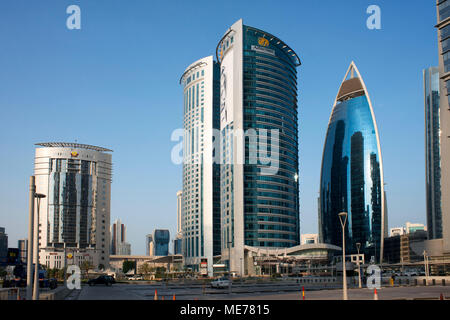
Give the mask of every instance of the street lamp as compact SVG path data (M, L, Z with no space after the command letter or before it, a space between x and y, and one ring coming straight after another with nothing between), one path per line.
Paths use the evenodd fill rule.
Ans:
M361 276L360 261L360 251L361 243L357 242L359 243L356 243L356 246L358 254L357 258L358 272L359 284L359 288L362 288L361 280Z
M231 247L232 241L228 241L227 243L228 247L228 263L229 269L228 267L229 275L229 294L231 294L231 285L232 281L231 268Z
M37 200L37 213L34 218L34 231L33 252L34 250L33 256L35 265L34 282L33 293L32 300L39 300L39 217L40 201L41 199L46 197L44 194L36 193L35 192L34 196Z
M427 252L424 250L423 254L424 258L424 268L426 280L427 284L428 284L429 271L428 264L428 259Z
M347 212L342 212L338 214L342 228L342 252L343 258L342 256L343 276L343 300L348 300L347 291L347 281L346 274L345 247L345 225L347 220L347 216L348 216Z

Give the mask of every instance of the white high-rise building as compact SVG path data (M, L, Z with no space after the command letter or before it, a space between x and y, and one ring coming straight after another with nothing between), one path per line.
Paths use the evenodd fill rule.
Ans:
M75 143L38 143L35 153L35 176L36 192L47 196L39 201L39 215L40 227L39 231L40 263L52 267L64 267L65 251L70 253L69 259L74 258L67 264L80 263L87 260L95 267L101 266L108 267L109 263L109 235L112 164L111 150L104 148Z
M204 274L213 275L213 256L220 254L220 206L218 201L220 196L219 176L220 172L219 164L213 163L213 158L216 152L213 147L213 129L219 129L219 67L211 55L189 65L181 77L180 82L183 87L184 99L184 111L183 126L184 130L183 159L183 193L178 195L178 200L182 202L178 210L178 223L181 223L182 240L182 250L185 261L185 265Z

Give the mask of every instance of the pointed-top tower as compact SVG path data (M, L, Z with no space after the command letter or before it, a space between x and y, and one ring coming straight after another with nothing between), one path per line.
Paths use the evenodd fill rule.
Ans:
M385 218L385 202L382 159L378 131L372 106L365 84L354 62L351 62L338 91L329 121L322 161L319 205L320 237L321 242L342 246L342 235L338 214L344 211L348 213L348 222L346 226L346 240L347 254L357 253L357 243L361 244L360 252L364 254L367 261L372 259L377 262L382 261L384 225Z

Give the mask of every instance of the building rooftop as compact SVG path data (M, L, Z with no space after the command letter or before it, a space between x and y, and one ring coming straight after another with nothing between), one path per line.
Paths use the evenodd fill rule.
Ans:
M47 142L45 143L37 143L34 145L45 147L51 147L72 148L78 148L92 150L102 152L113 152L113 150L101 147L84 144L75 143L61 142Z

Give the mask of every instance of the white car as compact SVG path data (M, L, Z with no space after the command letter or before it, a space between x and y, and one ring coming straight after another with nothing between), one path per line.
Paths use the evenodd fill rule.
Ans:
M142 276L134 275L135 276L128 277L128 280L132 281L135 280L143 280L143 277Z
M231 281L227 278L220 278L213 280L211 283L211 287L214 288L225 288L231 285Z

